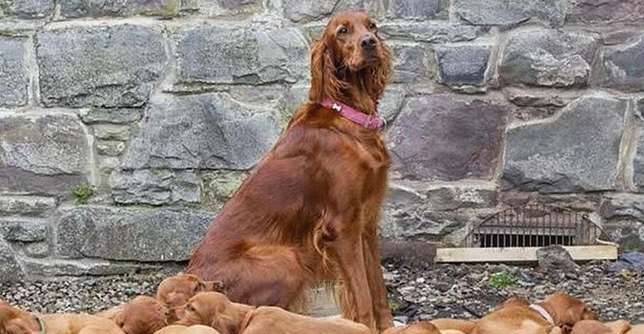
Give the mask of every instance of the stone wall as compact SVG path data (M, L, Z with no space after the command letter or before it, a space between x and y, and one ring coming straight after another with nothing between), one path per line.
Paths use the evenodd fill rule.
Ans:
M0 0L0 264L0 279L65 275L102 275L128 272L184 261L219 208L276 138L292 113L306 96L308 77L307 50L330 14L345 8L366 8L374 15L395 56L395 72L380 108L390 123L387 133L393 158L391 190L385 209L382 233L386 238L457 243L466 225L505 207L535 200L587 212L626 248L641 248L644 243L644 140L639 137L644 109L644 4L639 0L316 0L130 0L108 1L62 0Z

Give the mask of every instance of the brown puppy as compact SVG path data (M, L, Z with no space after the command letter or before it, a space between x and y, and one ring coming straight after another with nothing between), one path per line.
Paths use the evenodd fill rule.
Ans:
M211 326L223 334L262 334L266 333L275 334L301 334L305 333L328 334L371 334L369 328L364 325L347 320L338 318L333 319L329 318L319 319L295 314L276 307L256 307L231 302L224 294L213 292L204 292L192 297L186 306L178 310L179 320L177 324L190 326L199 324Z
M201 325L190 326L190 327L179 325L171 325L155 332L154 334L221 334L213 328Z
M96 315L113 321L127 334L151 334L160 329L168 325L168 316L169 312L166 307L154 298L146 296L139 296L125 304L98 314Z
M627 321L621 320L616 321L607 323L602 323L598 321L594 320L582 320L574 325L571 334L623 334L628 332L631 327Z
M205 281L195 275L180 273L178 274L164 279L157 288L156 299L158 300L169 308L174 308L186 304L190 298L200 292L210 291L221 292L222 288L221 283L210 281Z
M490 312L493 312L502 308L513 306L520 306L529 307L530 303L527 299L521 297L515 296L514 296L507 299L493 308Z
M510 333L517 331L529 333L547 333L561 329L563 333L569 333L570 329L578 322L582 320L589 319L593 320L597 317L592 311L588 310L582 301L563 293L556 293L546 298L546 300L536 305L524 306L512 306L504 307L495 311L480 319L472 332L474 334L487 334Z
M124 334L124 332L110 320L86 314L65 314L49 315L38 317L30 313L11 306L5 303L0 303L0 334L37 334L41 333L54 334Z
M434 319L429 322L434 325L437 329L443 332L447 330L456 330L467 334L471 333L476 325L476 320L452 319Z
M441 334L437 327L431 323L426 321L422 321L414 324L397 327L391 328L383 332L383 334Z
M625 333L630 334L644 334L644 324L639 324L641 325L636 325L631 327L631 329L627 332Z

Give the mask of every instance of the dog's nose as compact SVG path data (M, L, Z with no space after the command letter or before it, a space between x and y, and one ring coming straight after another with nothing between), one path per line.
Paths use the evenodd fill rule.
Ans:
M368 35L363 36L360 43L362 48L365 50L369 50L373 49L376 45L376 40L372 34L368 34Z

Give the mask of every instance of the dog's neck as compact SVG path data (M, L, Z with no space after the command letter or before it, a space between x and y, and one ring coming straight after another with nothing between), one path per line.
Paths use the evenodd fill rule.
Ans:
M530 305L530 309L531 308L539 313L543 318L552 323L552 325L557 325L559 324L561 319L558 316L556 312L552 306L548 303L544 302L536 304L534 304ZM538 309L540 308L544 313L545 311L545 314L541 314L543 313ZM537 307L532 307L535 306Z
M234 320L237 325L237 327L240 331L242 326L245 321L247 316L249 316L252 311L256 309L256 307L248 305L237 303L232 303L232 307L230 307L230 315Z
M373 96L368 90L368 86L365 82L365 77L363 73L350 72L346 72L343 79L348 84L347 87L341 90L341 96L329 96L329 97L359 110L366 114L373 114L377 113L377 101L378 97Z

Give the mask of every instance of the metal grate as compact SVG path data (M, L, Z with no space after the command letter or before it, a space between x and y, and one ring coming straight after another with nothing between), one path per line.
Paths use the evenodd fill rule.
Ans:
M574 246L595 244L601 233L601 228L596 225L589 219L587 214L581 214L571 210L539 204L531 204L524 207L507 209L490 216L475 225L465 239L466 247L543 247L551 245Z

